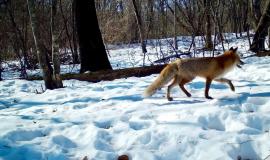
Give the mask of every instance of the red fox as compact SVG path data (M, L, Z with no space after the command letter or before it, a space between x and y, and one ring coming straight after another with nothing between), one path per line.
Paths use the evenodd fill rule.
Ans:
M205 94L206 99L214 99L208 95L209 90L212 80L224 83L227 83L232 91L235 91L235 88L230 79L223 78L224 75L236 66L241 66L239 65L245 64L240 60L240 56L237 53L237 48L231 47L229 50L224 52L224 54L214 57L193 58L187 59L179 59L167 65L161 72L157 79L146 89L144 93L144 97L148 97L152 95L159 89L165 85L173 79L172 83L168 86L167 91L167 98L170 102L174 99L170 96L170 90L178 84L181 90L189 97L192 95L185 89L184 85L189 82L193 80L196 76L202 77L206 79Z

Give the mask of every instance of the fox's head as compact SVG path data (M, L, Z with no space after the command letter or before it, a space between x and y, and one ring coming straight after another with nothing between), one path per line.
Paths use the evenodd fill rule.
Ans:
M229 50L229 54L233 54L232 55L234 58L236 62L235 62L237 67L242 68L241 65L244 65L244 63L245 62L241 61L239 54L237 53L238 47L234 48L232 46Z

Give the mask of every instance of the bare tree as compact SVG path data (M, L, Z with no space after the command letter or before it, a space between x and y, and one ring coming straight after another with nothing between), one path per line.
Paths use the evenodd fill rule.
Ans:
M261 51L265 50L265 39L268 33L268 29L270 25L270 1L268 1L266 5L266 7L262 15L255 31L255 33L252 44L251 45L250 50L254 52Z
M221 42L223 50L224 51L225 51L224 42L224 38L222 34L223 28L224 25L222 21L224 18L224 11L225 5L224 1L223 1L218 0L212 3L211 4L211 10L214 29L214 40L213 55L214 53L214 49L216 44L219 42ZM216 41L218 40L218 42Z
M74 0L72 2L72 37L74 50L73 61L74 64L78 64L79 62L79 58L78 49L77 40L78 42L77 37L76 22L75 14L76 12Z
M268 48L270 48L270 26L268 29Z
M112 68L108 59L107 55L101 34L98 23L96 12L95 3L93 0L89 1L81 0L74 0L75 10L76 21L76 25L79 43L80 51L80 55L81 67L80 72L82 73L86 71L88 71L111 70Z
M148 8L147 13L147 21L146 38L149 38L149 35L152 30L153 32L153 26L154 28L153 24L154 14L154 0L147 0L147 10Z
M174 46L175 50L178 50L177 37L177 33L176 26L177 28L176 24L177 26L177 20L176 15L177 17L176 12L176 2L177 4L176 0L174 0Z
M15 37L14 43L13 46L14 50L16 50L16 53L15 53L19 59L19 60L21 67L21 75L19 75L23 78L26 78L27 76L26 70L28 67L28 69L30 68L30 64L29 64L27 52L26 41L25 37L23 36L23 32L21 28L25 29L22 27L24 26L18 26L20 25L16 22L14 12L12 1L5 1L7 0L3 1L7 7L7 11L11 22ZM23 56L21 56L20 51L21 49L22 51Z
M63 84L60 75L60 65L59 48L59 34L57 30L56 29L56 25L57 25L55 17L56 17L57 11L57 0L51 0L51 24L52 42L52 53L53 71L53 80L55 84L55 88L62 88L63 86Z
M205 43L205 49L210 50L214 49L213 48L212 36L211 31L211 25L212 27L211 20L211 0L204 0L205 10L206 19L205 21L206 25L204 26L206 26L205 30L206 28L205 34L206 38Z
M0 54L0 82L2 79L2 58Z
M202 3L201 1L193 0L184 0L182 1L177 5L180 12L181 20L182 18L182 23L186 25L187 27L186 29L188 32L192 37L192 41L190 45L189 50L193 47L194 51L194 55L195 57L196 49L195 37L204 33L203 30L202 25L203 27L203 21L200 19L203 19L205 15L205 13L201 3Z
M53 70L51 66L49 61L48 56L45 51L44 48L43 43L42 45L41 40L39 26L37 21L35 5L35 0L27 0L28 11L29 11L30 22L32 30L33 39L34 39L35 48L37 55L40 67L42 71L43 79L44 80L46 89L53 89L61 87L62 86L58 84L60 83L57 83L55 78L53 78ZM56 72L56 74L61 71L60 70L57 65L54 65L54 69L58 70ZM58 61L56 57L54 55L54 60L52 61L56 62ZM61 82L61 78L56 80L60 80Z
M134 8L134 13L136 18L138 29L139 29L140 39L142 51L144 55L143 66L145 62L145 54L147 53L146 44L145 38L144 35L144 31L142 21L141 15L139 13L137 5L135 0L132 0L133 10Z
M66 17L64 12L62 0L60 0L59 3L60 3L59 6L61 14L63 20L63 24L65 29L65 32L67 37L68 43L72 56L72 60L73 64L78 64L79 62L79 58L76 46L76 43L77 42L73 43L74 44L75 44L73 47L72 43L72 37L71 34L69 33L68 18ZM71 13L72 17L71 20L73 24L73 18L74 20L73 16L74 18L73 12ZM71 10L73 11L73 6ZM75 35L73 37L75 37L76 33ZM73 26L72 28L74 28Z
M254 22L253 24L255 28L258 24L262 15L261 10L261 5L262 1L260 0L250 0L251 8L253 9L251 10L252 12L253 23Z

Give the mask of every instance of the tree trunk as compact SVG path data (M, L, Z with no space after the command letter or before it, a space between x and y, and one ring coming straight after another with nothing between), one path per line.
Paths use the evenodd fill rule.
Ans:
M268 29L268 49L270 49L270 26Z
M95 4L94 0L86 1L88 0L74 0L75 10L76 25L79 43L80 53L81 68L80 71L82 73L86 71L90 71L109 70L107 69L112 70L112 68L108 59L104 44L103 42L101 33L99 27L96 13Z
M174 49L177 50L178 50L177 38L176 25L176 2L177 4L176 0L174 0Z
M147 52L145 39L144 34L142 23L141 15L139 14L137 5L135 0L132 0L133 10L134 8L134 13L136 18L137 24L139 30L140 38L141 43L142 51L144 53L144 57L146 52Z
M15 39L13 43L13 47L14 51L17 56L18 57L21 68L20 71L21 72L20 75L21 78L27 78L27 74L25 65L23 61L23 59L20 54L19 44L17 36L17 33L15 33Z
M268 33L268 29L270 25L270 0L269 2L268 0L267 5L262 16L261 17L257 27L255 31L255 33L252 44L251 45L250 50L254 52L261 51L265 50L265 39Z
M0 82L2 79L2 70L3 72L2 67L2 59L0 54Z
M52 42L52 53L53 71L53 80L55 84L55 88L63 88L63 84L60 75L60 64L59 49L59 45L58 38L59 40L58 33L56 27L56 22L55 18L57 13L57 0L51 0L52 4L51 5L51 24Z
M205 5L206 19L206 36L205 49L210 50L214 49L213 48L213 44L211 36L211 11L210 0L206 0L204 1Z
M38 59L40 67L42 71L43 79L44 80L46 89L55 89L55 84L52 77L52 71L48 65L49 64L47 56L45 51L44 50L40 41L41 38L39 32L39 28L36 16L36 9L34 8L35 6L35 0L27 0L28 9L32 31L33 39L34 39L34 43L37 54Z
M78 48L77 43L77 37L76 24L75 11L76 13L75 8L75 4L73 0L72 5L72 37L74 52L73 51L74 55L72 55L73 60L73 64L78 64L80 63L79 60Z
M72 45L72 39L68 29L68 23L67 25L68 20L65 16L63 9L62 2L62 0L59 1L60 5L60 9L63 20L65 31L68 41L69 47L71 51L73 64L78 64L79 62L78 63L78 58L77 51L75 55L75 50ZM73 16L72 19L73 21Z
M248 41L249 43L249 48L251 45L250 32L249 27L248 25L247 32Z
M252 10L252 14L254 29L259 23L260 19L262 15L261 11L260 7L261 9L261 0L250 0Z
M153 0L147 0L147 4L148 8L147 13L147 23L148 21L147 25L146 38L147 39L152 37L149 37L149 35L153 36L153 30L152 32L154 25L153 26L154 12L154 4Z
M10 8L13 8L9 5L11 5L11 1L5 1L5 5L7 6L8 15L9 15L12 26L13 27L16 39L18 39L18 42L20 45L21 50L22 48L23 58L24 56L23 63L21 63L22 72L26 72L23 75L23 76L27 76L26 71L26 68L30 68L27 52L26 41L23 36L23 34L20 28L17 24L15 20L14 14L12 9ZM20 61L22 61L21 56L18 57L20 57ZM21 53L17 53L15 54L19 54Z

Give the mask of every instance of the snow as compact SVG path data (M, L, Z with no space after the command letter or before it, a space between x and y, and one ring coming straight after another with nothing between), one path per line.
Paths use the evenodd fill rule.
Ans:
M94 83L72 80L64 81L64 88L42 92L43 81L29 81L14 79L0 81L0 159L7 160L30 160L45 159L52 160L83 159L86 155L89 160L114 160L120 155L126 154L134 160L160 160L197 159L201 160L212 159L266 159L270 154L270 98L270 57L250 57L242 60L246 63L241 70L237 68L227 74L227 78L231 79L237 91L233 92L225 85L213 81L209 94L215 99L209 100L204 98L204 80L199 78L188 84L186 88L193 95L190 99L176 87L171 91L175 101L169 101L165 98L166 88L160 90L150 98L142 98L143 91L156 78L158 74L140 78L134 77ZM113 67L133 66L140 66L142 55L138 55L139 46L131 48L117 48L110 51ZM247 54L247 40L240 39L230 43L234 46L239 46L240 53ZM129 61L129 56L124 53L134 51L134 63ZM149 52L155 53L150 47ZM154 53L151 59L155 58Z

